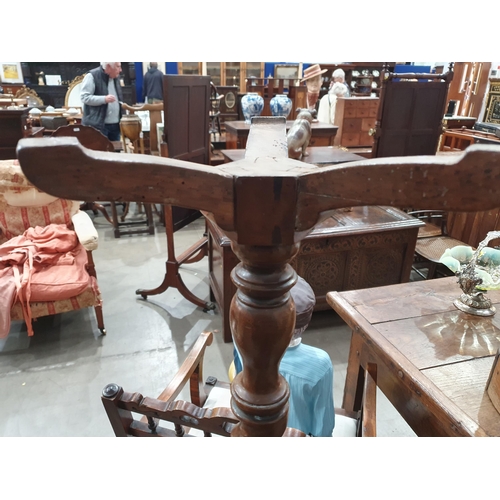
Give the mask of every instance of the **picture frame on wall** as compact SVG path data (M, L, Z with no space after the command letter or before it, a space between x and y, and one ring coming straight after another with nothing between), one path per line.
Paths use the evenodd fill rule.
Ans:
M288 86L294 82L294 81L299 80L299 64L275 64L274 69L274 79L286 79L284 83L285 86Z
M23 75L21 66L21 62L0 62L0 82L7 83L24 83Z
M496 79L491 78L489 91L487 97L487 101L484 119L483 122L490 123L500 125L500 79L494 78Z

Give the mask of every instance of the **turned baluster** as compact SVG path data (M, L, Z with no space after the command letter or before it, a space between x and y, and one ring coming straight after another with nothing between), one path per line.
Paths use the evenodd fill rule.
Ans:
M295 307L289 291L297 280L296 273L288 263L298 251L298 245L265 247L252 247L233 244L233 250L241 261L234 269L231 277L237 288L230 307L230 322L234 340L243 360L243 371L237 375L231 386L232 400L232 410L241 422L232 430L232 436L282 436L287 424L289 390L286 382L278 370L280 361L291 339L295 323Z

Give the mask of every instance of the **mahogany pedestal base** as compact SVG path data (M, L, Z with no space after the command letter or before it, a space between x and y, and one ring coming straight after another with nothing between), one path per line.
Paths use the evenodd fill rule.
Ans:
M172 212L172 206L168 205L164 205L164 219L166 231L167 243L167 254L166 271L163 282L156 288L148 290L142 289L135 290L137 295L141 295L144 300L150 295L156 295L162 293L171 287L177 288L182 296L197 306L203 308L204 311L213 310L216 305L212 302L207 302L197 297L188 289L183 281L179 271L180 265L198 262L207 255L207 251L208 238L205 236L182 253L178 259L175 255L174 240L174 226Z

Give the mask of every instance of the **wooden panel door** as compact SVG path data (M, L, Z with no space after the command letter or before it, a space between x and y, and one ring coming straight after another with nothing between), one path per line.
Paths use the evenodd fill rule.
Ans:
M397 81L390 79L383 83L375 132L375 138L372 157L408 156L415 155L432 155L436 153L441 133L449 82L445 80L425 81Z
M172 158L208 165L210 157L209 122L210 92L210 76L188 75L164 75L163 80L164 118L164 135L167 146L166 155ZM188 207L184 208L174 206L172 209L174 221L174 232L197 218L201 215L199 211L192 210Z
M458 102L455 111L455 115L460 116L474 117L480 119L479 115L484 98L488 82L488 77L492 63L486 62L456 62L454 65L454 78L450 85L447 101L454 100Z
M203 164L209 164L209 133L210 81L210 76L186 75L164 75L163 80L164 114L164 132L165 140L168 146L168 157Z

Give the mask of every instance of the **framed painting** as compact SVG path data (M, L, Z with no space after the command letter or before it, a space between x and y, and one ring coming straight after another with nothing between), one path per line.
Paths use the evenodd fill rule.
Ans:
M500 124L500 79L495 78L491 78L489 91L487 97L487 101L485 115L483 121L487 123Z
M21 66L21 62L0 62L0 82L9 83L24 83L23 75Z
M299 79L299 64L275 64L274 69L274 79L286 79L284 83L285 87L291 85L294 81Z

